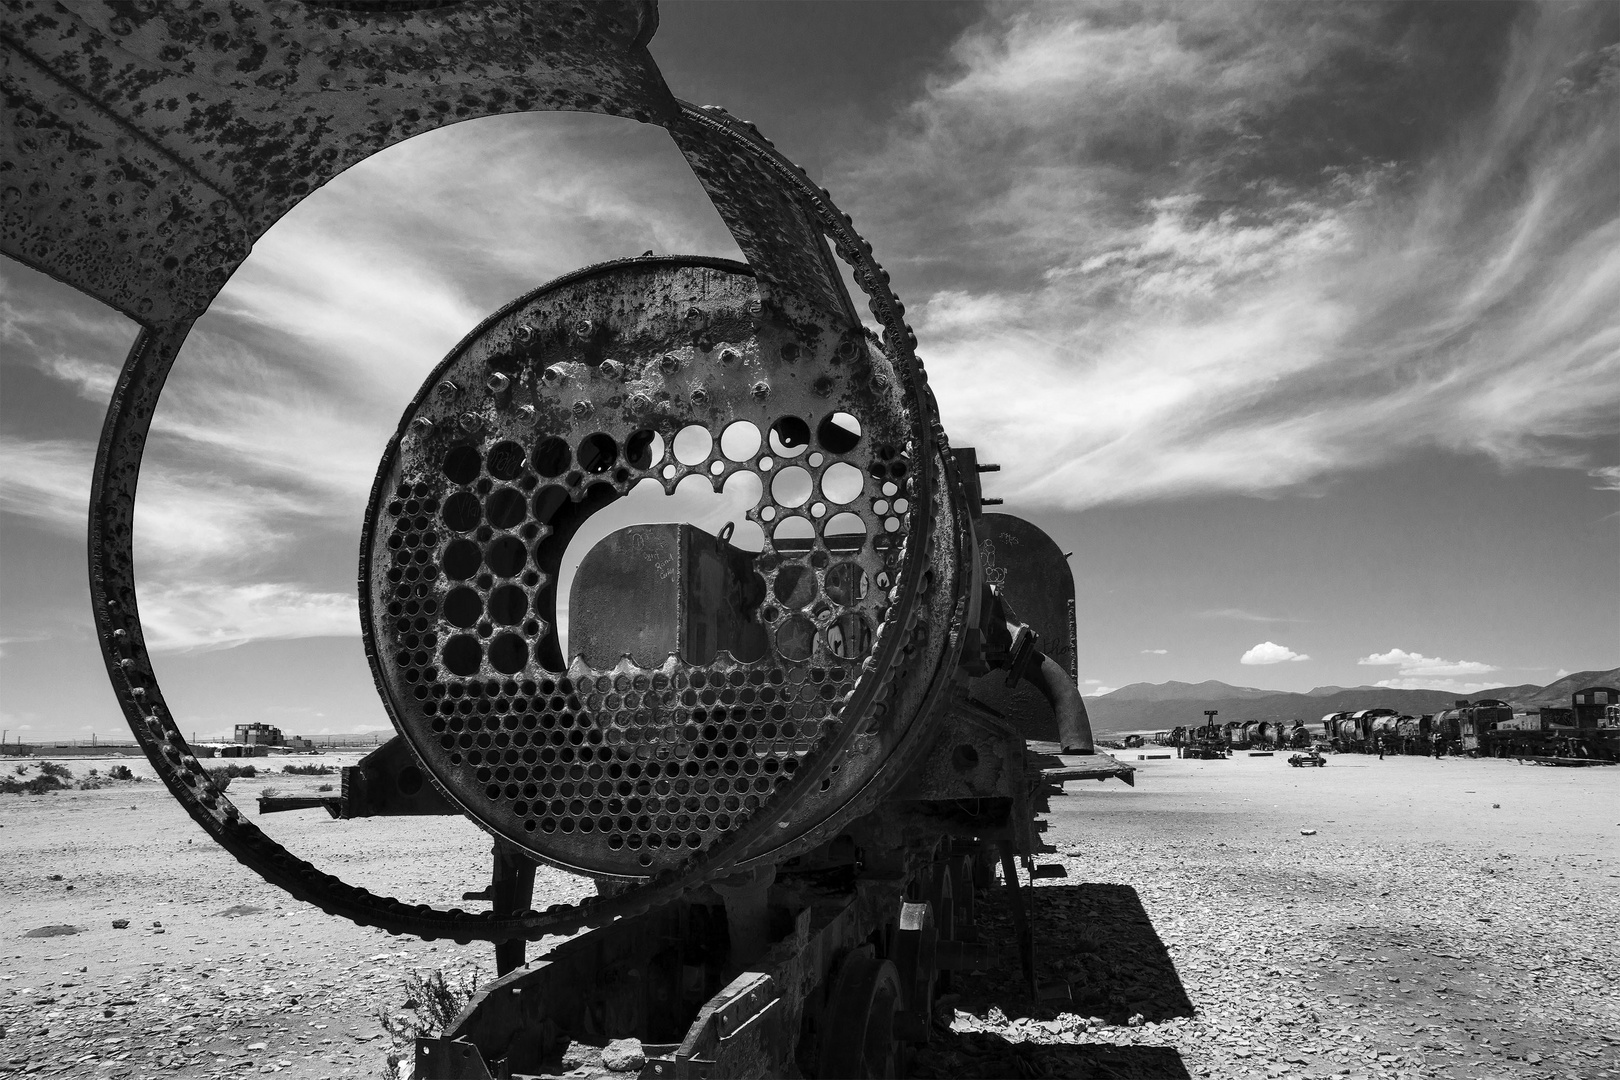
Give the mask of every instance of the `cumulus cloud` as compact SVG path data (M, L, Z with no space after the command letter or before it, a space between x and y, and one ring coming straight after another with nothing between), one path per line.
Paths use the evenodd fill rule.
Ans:
M1241 656L1239 662L1246 665L1268 665L1277 663L1306 661L1310 659L1309 655L1298 653L1287 647L1270 641L1265 641L1250 648Z
M932 81L883 148L846 167L837 189L860 193L857 221L879 220L902 280L921 290L914 321L950 431L998 450L1005 494L1073 508L1207 492L1279 493L1432 447L1487 455L1504 464L1581 468L1612 484L1611 436L1620 409L1620 214L1613 198L1613 138L1620 51L1606 45L1599 8L1500 9L1459 49L1441 11L1260 4L1151 6L1101 5L1000 7L956 44L953 67ZM985 394L984 373L1025 392Z
M1396 648L1383 653L1376 653L1357 659L1357 664L1363 666L1397 666L1402 679L1429 677L1452 678L1459 676L1486 674L1500 670L1495 666L1475 661L1453 661L1432 657Z
M1168 650L1160 648L1161 649L1145 649L1141 650L1142 654L1163 655L1167 655Z

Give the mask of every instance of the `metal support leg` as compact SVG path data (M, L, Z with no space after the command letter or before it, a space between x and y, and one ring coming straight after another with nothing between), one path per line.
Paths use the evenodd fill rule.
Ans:
M517 913L529 910L532 905L535 865L514 847L496 839L493 850L493 868L490 895L494 912L498 914ZM503 975L523 965L525 961L526 941L520 938L495 943L497 975Z
M1000 846L1000 859L1008 893L1009 904L1018 945L1023 973L1032 997L1039 995L1036 980L1032 929L1028 905L1030 898L1026 890L1019 883L1016 858L1008 844Z
M762 955L770 945L768 891L775 879L775 867L766 867L717 882L713 886L724 900L730 944L730 962L733 969L741 969Z

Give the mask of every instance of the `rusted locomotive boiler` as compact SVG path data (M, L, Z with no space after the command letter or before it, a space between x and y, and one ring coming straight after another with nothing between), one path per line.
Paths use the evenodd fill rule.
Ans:
M641 1038L648 1076L893 1076L906 1041L926 1040L940 976L992 959L973 926L973 890L998 866L1011 894L1024 972L1035 970L1022 881L1039 875L1035 816L1055 781L1130 776L1130 768L1095 754L1075 675L1074 585L1061 550L1027 521L984 511L976 453L948 444L900 300L847 216L749 124L673 96L645 48L658 23L652 3L50 4L17 0L0 9L6 65L0 249L125 312L143 326L115 388L95 466L89 541L91 599L108 671L131 728L172 793L214 839L262 877L330 913L394 933L495 943L500 974L443 1037L419 1042L417 1077L486 1077L538 1072L573 1043ZM383 452L360 539L360 605L367 658L398 737L345 774L342 795L314 801L335 816L462 813L494 838L494 869L483 913L406 903L344 883L284 851L208 780L171 713L145 647L133 573L131 519L145 438L166 376L191 327L261 234L300 200L349 165L410 136L464 118L544 109L598 112L657 125L669 132L748 260L651 256L588 267L517 298L471 331L420 387ZM628 524L584 557L572 587L568 640L559 632L559 586L568 543L606 507L687 484L746 494L744 518L712 534L689 524ZM600 894L584 903L531 909L534 869L541 862L591 876ZM563 933L577 937L526 965L525 942ZM834 258L844 261L881 333L867 329ZM310 804L267 798L261 811Z

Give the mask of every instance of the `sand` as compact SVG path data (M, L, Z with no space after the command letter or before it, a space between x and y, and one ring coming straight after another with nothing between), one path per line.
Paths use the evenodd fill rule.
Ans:
M1012 967L962 980L943 1012L954 1028L914 1061L918 1073L1059 1075L1619 1077L1620 769L1558 770L1491 761L1335 756L1323 770L1289 769L1284 755L1213 762L1143 761L1121 752L1142 770L1136 788L1083 781L1054 801L1045 838L1070 877L1037 885L1041 979L1068 987L1070 1002L1029 1002ZM288 899L216 848L154 781L41 796L0 796L0 1074L196 1078L282 1072L291 1077L382 1076L387 1043L376 1012L401 1006L405 972L490 970L489 946L429 944L352 926ZM294 851L342 877L406 900L465 906L460 894L487 882L488 840L456 818L332 821L317 810L253 818ZM246 808L263 787L300 794L337 777L237 778L229 793ZM542 870L537 904L584 895L587 883ZM997 933L1005 916L987 895L986 928ZM65 936L25 937L48 925L83 928ZM69 761L77 776L114 762ZM354 755L296 759L349 764Z

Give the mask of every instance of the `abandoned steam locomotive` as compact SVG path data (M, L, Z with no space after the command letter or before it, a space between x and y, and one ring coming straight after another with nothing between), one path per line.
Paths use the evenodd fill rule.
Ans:
M748 123L674 98L645 48L658 23L652 3L53 4L14 0L0 9L6 62L2 250L127 313L143 326L114 391L95 470L89 539L92 605L110 677L131 728L174 796L213 838L265 879L333 914L395 933L494 942L500 974L443 1037L418 1043L417 1077L486 1077L538 1071L570 1044L634 1035L648 1044L643 1076L893 1076L905 1041L926 1039L941 973L990 962L973 926L973 890L998 866L1011 895L1026 976L1034 964L1020 876L1038 875L1035 815L1054 782L1131 774L1094 750L1075 678L1074 583L1060 549L1026 521L984 511L975 452L948 445L900 302L850 219ZM272 222L345 167L409 136L469 117L541 109L598 112L662 126L682 152L748 261L652 256L589 267L518 298L476 327L423 383L385 449L365 517L359 570L362 628L374 679L399 736L345 774L342 795L320 803L335 816L463 813L494 838L494 869L483 913L405 903L346 884L284 851L210 782L172 716L145 647L132 568L132 514L145 437L166 376L193 323ZM563 550L590 517L634 492L672 493L685 483L747 493L747 518L712 535L689 525L630 525L610 535L579 564L566 651L557 625ZM598 897L532 911L533 868L543 862L594 877ZM882 334L866 329L834 256L846 262ZM564 933L573 939L526 965L525 942Z

